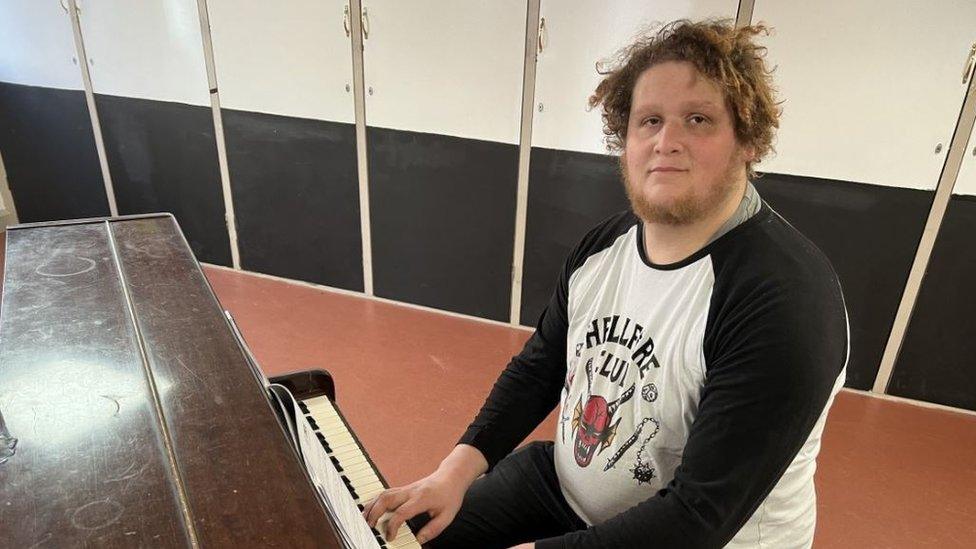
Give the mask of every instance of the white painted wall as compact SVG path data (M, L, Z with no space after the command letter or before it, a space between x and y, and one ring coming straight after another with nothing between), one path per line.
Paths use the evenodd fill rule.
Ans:
M58 0L0 0L0 81L35 86L76 90L83 89L81 72L73 58L76 54L71 23L67 12L59 5Z
M351 40L342 26L346 0L290 0L286 2L268 2L264 0L208 0L218 86L222 107L241 110L339 122L354 123L354 109L352 89L352 57Z
M210 107L209 90L196 0L78 0L82 33L90 63L93 91L97 93L182 103Z
M960 79L965 57L976 38L976 3L971 0L946 0L934 3L911 0L889 0L882 3L866 0L756 0L753 22L766 21L777 30L767 41L770 64L778 66L775 76L785 108L778 137L778 155L758 168L765 171L920 189L935 189L966 90ZM942 153L934 152L938 143L943 143Z
M958 177L952 194L976 196L976 126L970 136ZM975 73L973 77L976 77Z
M538 58L532 145L538 147L605 154L607 150L603 138L600 109L588 110L587 100L602 78L596 71L596 62L612 57L620 48L629 44L640 32L656 22L666 22L682 18L700 19L710 17L735 18L738 0L708 0L695 2L674 0L651 2L644 0L617 0L610 2L603 0L542 0L540 16L546 20L542 38L544 46ZM544 106L541 113L538 108L540 103Z
M368 15L368 37L364 42L364 69L366 86L375 92L366 96L366 121L370 126L439 134L516 144L519 136L527 0L415 0L408 2L397 0L362 0Z

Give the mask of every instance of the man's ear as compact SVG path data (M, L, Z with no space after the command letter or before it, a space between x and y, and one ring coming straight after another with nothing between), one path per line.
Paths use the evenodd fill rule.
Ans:
M754 162L756 159L756 149L753 145L740 146L740 153L741 157L744 162Z

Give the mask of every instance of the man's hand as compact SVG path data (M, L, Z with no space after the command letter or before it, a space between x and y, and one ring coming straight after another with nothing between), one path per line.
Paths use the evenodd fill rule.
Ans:
M515 546L514 546L509 549L534 549L536 544L532 543L525 543Z
M479 450L469 446L459 444L431 475L406 486L386 490L364 508L363 515L369 525L374 528L379 520L386 514L390 513L385 531L387 539L392 539L405 521L424 512L431 516L431 521L416 534L417 541L422 544L438 536L452 521L461 507L464 494L472 482L487 470L487 462Z

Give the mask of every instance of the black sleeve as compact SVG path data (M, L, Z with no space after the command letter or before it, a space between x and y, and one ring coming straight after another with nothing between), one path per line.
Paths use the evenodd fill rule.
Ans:
M653 497L590 529L536 542L537 548L654 547L723 547L747 521L776 484L803 445L826 406L847 357L847 318L836 277L824 283L800 284L759 283L735 304L713 302L717 310L709 313L709 322L723 327L706 333L705 350L707 370L698 412L673 480Z
M541 315L535 331L519 354L512 359L495 383L484 405L459 442L474 446L484 455L491 469L517 446L557 405L566 374L567 301L570 276L589 256L607 246L634 221L630 214L622 213L608 219L587 233L566 260L549 303Z

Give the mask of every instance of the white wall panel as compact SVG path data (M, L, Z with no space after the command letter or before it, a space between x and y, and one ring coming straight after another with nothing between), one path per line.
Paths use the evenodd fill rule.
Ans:
M343 12L346 0L291 0L287 2L268 2L264 0L208 0L218 85L222 107L234 109L340 122L354 123L353 96L346 86L352 87L352 58L351 41L343 28Z
M93 61L90 65L93 89L97 93L206 106L210 105L207 77L196 0L78 0L83 35L88 56Z
M59 5L58 0L0 0L0 81L27 85L78 90L83 88L80 68L71 60L76 54L69 14Z
M370 126L448 135L514 144L518 142L520 119L527 0L417 0L406 2L395 0L362 0L368 14L368 37L364 42L365 84L375 92L367 95L366 121Z
M621 48L630 43L640 32L657 22L666 22L682 18L700 19L710 17L735 18L738 0L670 1L650 2L643 0L583 0L568 2L561 0L542 0L541 17L545 19L544 48L538 58L532 146L581 152L606 153L599 108L588 110L587 100L602 78L596 71L597 62L610 58ZM541 112L537 109L540 103L544 106Z
M968 147L966 148L963 160L957 180L953 190L953 194L976 196L976 129L975 127L968 141ZM976 77L975 73L973 77Z
M756 0L753 22L764 21L775 27L775 35L766 40L770 64L778 66L775 77L785 109L778 135L778 155L760 166L759 170L919 189L935 189L967 87L960 82L963 63L976 34L976 3L971 0L949 0L933 3L910 0L891 0L882 3L866 0ZM938 143L944 144L940 153L934 152Z

